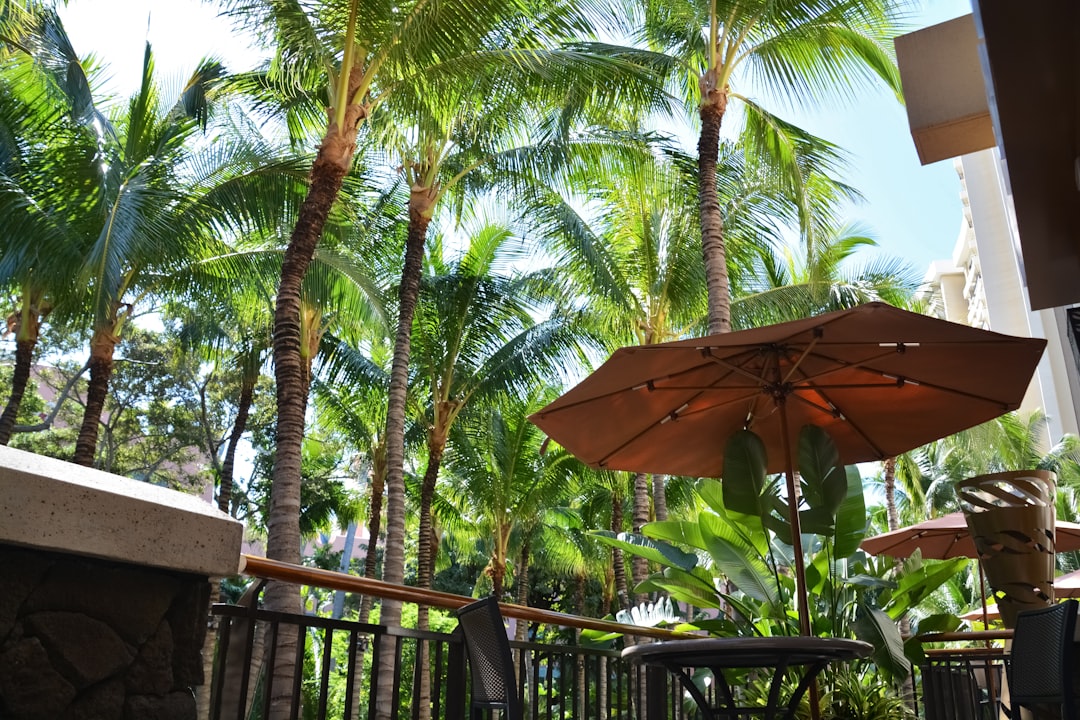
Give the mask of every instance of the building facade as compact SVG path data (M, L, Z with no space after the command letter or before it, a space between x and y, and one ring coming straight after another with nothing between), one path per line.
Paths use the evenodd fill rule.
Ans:
M1080 405L1080 355L1076 336L1080 328L1080 306L1060 307L1038 310L1031 310L1011 197L998 148L992 148L963 155L953 161L960 179L963 217L951 259L934 261L928 270L926 280L933 314L950 320L1007 334L1047 338L1048 346L1020 410L1025 413L1040 410L1047 416L1048 442L1056 442L1065 434L1080 435L1077 409Z

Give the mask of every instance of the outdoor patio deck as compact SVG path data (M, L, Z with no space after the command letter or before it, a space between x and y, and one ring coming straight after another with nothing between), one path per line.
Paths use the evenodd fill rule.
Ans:
M217 605L212 608L212 617L220 623L210 718L218 720L270 717L264 700L269 689L261 672L265 650L285 625L299 627L306 639L293 664L303 670L293 681L293 718L390 718L394 720L462 720L468 716L468 685L462 639L457 633L427 632L306 615L294 616L260 610L255 606ZM544 642L512 642L519 690L524 701L526 720L579 720L603 718L626 720L682 720L696 717L695 705L667 672L634 667L621 659L619 650L575 641L572 629L591 628L608 632L633 630L639 637L675 637L669 630L635 627L504 604L504 615L545 627ZM919 717L937 720L991 718L989 710L996 698L980 690L978 673L1000 667L1001 649L933 653L917 675L911 702ZM468 598L392 585L356 577L250 558L246 572L262 581L271 578L334 590L339 589L451 609L468 602ZM392 706L379 714L372 698L377 692L379 646L392 642L398 663L393 679ZM951 687L943 695L938 681L961 675L974 681L969 694L959 694ZM421 674L428 672L431 690L430 714L422 715L417 697ZM927 642L971 640L967 634L927 637ZM429 655L426 667L416 661L424 647Z

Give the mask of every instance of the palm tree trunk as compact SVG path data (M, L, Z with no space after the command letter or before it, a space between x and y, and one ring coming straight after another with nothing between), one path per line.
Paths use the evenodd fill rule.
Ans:
M630 609L631 603L626 576L625 562L622 551L617 548L612 548L611 556L616 590L617 603L621 609ZM617 533L623 532L623 514L622 501L620 495L617 491L613 491L612 498L611 531Z
M405 509L404 464L404 434L412 323L418 298L424 248L427 230L431 217L431 206L425 212L417 197L419 191L414 191L410 200L410 217L404 262L399 290L398 320L388 393L386 438L387 458L386 490L387 498L387 528L383 566L383 581L401 584L404 578ZM375 720L389 720L396 663L393 643L381 644ZM380 624L399 627L401 619L401 602L384 599L381 604Z
M890 531L899 529L900 525L898 510L896 503L896 487L895 483L896 479L896 457L885 458L883 465L883 477L884 485L888 528Z
M364 578L376 579L378 538L381 530L381 520L384 486L384 470L377 465L372 470L369 502L368 541L365 557L364 572ZM372 603L372 597L369 593L362 597L358 618L358 622L367 623Z
M529 580L528 563L530 562L531 542L527 537L523 542L519 556L517 576L516 603L524 607L528 607L529 591ZM515 629L515 640L522 643L527 639L528 622L518 618Z
M649 494L650 476L645 473L637 473L634 477L634 496L632 526L633 532L640 534L643 527L649 520ZM632 559L632 580L635 587L644 581L648 575L648 563L645 558L635 555ZM646 600L645 596L634 593L634 603L638 604Z
M575 669L576 705L573 717L582 718L586 717L586 708L585 703L587 694L586 690L585 653L575 653ZM585 616L585 592L586 578L584 573L578 573L575 584L575 612L580 617ZM581 646L581 629L577 628L574 632L575 645Z
M253 394L257 375L249 378L246 372L242 380L240 395L238 399L237 412L229 439L222 467L219 487L218 508L225 513L230 513L231 509L233 490L233 478L237 448L240 440L246 429L246 425L253 400Z
M727 88L715 88L716 73L714 69L702 76L702 100L699 112L701 120L701 130L698 146L698 195L703 257L708 291L708 330L711 335L730 331L730 293L723 236L723 221L719 205L716 178L719 150L720 129L727 102Z
M666 498L666 487L667 475L655 474L652 477L653 501L653 508L656 521L666 521L668 517Z
M445 436L436 428L429 437L429 451L428 464L422 481L421 490L418 535L417 579L419 588L430 588L432 584L434 554L437 546L432 542L433 528L431 507L438 475L446 443ZM417 692L418 720L429 720L431 711L430 700L431 693L428 654L428 644L421 645L418 661L421 668ZM417 608L417 630L428 631L430 627L429 616L430 610L428 606L420 604Z
M429 454L427 467L421 484L420 507L418 532L417 581L419 588L430 588L432 583L433 567L433 547L430 539L433 534L433 523L431 507L441 462L445 451L446 439L441 433L433 432L429 440ZM427 608L421 607L425 620L427 616ZM428 629L419 625L420 619L418 614L418 629Z
M302 205L283 260L274 318L273 347L278 415L275 454L267 528L267 554L269 558L296 564L300 563L300 503L301 457L308 390L305 380L305 364L301 354L301 284L322 234L328 216L352 163L358 126L366 114L364 106L349 105L344 126L339 128L332 120L312 167L309 190ZM270 717L276 719L289 715L293 666L298 638L294 626L282 624L273 672L274 696L270 698ZM265 594L266 608L277 612L300 613L302 604L296 586L283 583L270 583ZM353 69L349 85L359 85L361 70Z
M112 370L115 347L119 340L110 328L96 330L91 342L89 366L90 370L90 379L87 391L87 400L72 462L76 464L88 467L92 466L95 458L100 420L102 415Z
M32 370L33 354L38 338L40 323L40 317L35 313L21 313L15 327L16 348L11 390L9 398L0 419L0 445L7 445L13 433L18 412ZM30 322L23 322L24 316Z
M376 455L371 474L371 486L369 504L368 539L364 567L364 577L376 579L378 539L381 527L385 470L385 454L379 459L380 450L376 449ZM353 675L355 688L361 688L364 681L364 663L366 644L366 637L357 641L364 643L357 652ZM362 598L357 621L362 624L368 622L374 596L366 593ZM361 706L358 694L352 705L352 716L346 720L358 720Z
M530 561L531 545L530 537L525 536L519 555L517 575L516 604L527 608L529 599L529 582L528 565ZM523 687L523 702L528 703L532 695L532 676L531 652L527 650L515 650L515 668L520 668L523 675L519 680L519 684ZM528 637L529 622L520 618L515 620L515 628L514 639L518 642L525 642Z

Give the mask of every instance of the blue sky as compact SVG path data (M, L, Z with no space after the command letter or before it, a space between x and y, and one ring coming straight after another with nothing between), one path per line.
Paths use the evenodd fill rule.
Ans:
M849 219L862 223L879 242L883 252L907 259L921 274L932 260L949 257L961 226L960 185L951 160L920 167L903 109L890 94L869 91L847 104L809 113L780 114L848 150L852 159L847 181L861 191L867 201L850 209ZM113 88L127 93L137 85L144 42L148 37L153 46L159 70L179 82L194 68L199 57L213 55L225 58L229 65L240 66L253 62L255 55L230 35L227 22L216 17L213 7L195 0L72 0L60 11L77 52L92 52L109 65ZM970 0L924 0L922 8L912 19L912 28L923 27L968 13L971 9Z

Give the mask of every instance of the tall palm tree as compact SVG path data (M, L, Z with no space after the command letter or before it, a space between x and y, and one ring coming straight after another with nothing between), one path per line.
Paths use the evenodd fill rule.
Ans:
M347 438L349 442L358 452L360 460L366 469L368 494L368 546L364 564L364 577L376 579L377 543L381 532L386 473L386 445L385 438L386 388L388 384L389 334L381 334L364 344L368 352L361 352L355 345L340 338L332 338L334 345L314 385L316 405L320 424L330 427ZM366 623L372 604L372 596L364 595L357 621Z
M790 139L793 129L748 95L751 80L755 91L765 90L803 106L827 96L849 96L875 75L899 96L900 84L891 49L902 4L897 0L825 0L809 3L798 0L640 0L628 2L633 31L648 48L671 58L670 77L673 88L695 109L701 124L698 142L698 199L703 256L709 292L709 333L725 332L731 329L729 285L723 219L717 199L717 162L721 130L730 100L740 101L744 116L743 144L751 154L766 156L790 178L791 189L798 190L798 174Z
M513 541L517 537L523 550L528 544L528 539L534 535L546 509L563 505L570 499L573 487L565 458L540 454L544 437L537 427L527 420L527 416L553 397L551 390L537 389L523 396L503 396L477 409L465 420L449 462L453 488L451 492L459 505L462 515L472 522L477 539L487 541L491 552L484 572L490 576L494 595L503 598L509 563L515 556ZM528 571L526 564L518 564L515 574L520 576Z
M76 286L69 280L78 271L80 239L90 231L91 218L80 207L86 196L76 190L91 178L98 140L92 121L100 119L85 70L76 55L56 14L44 7L4 4L0 24L0 213L5 219L0 235L4 251L0 256L0 286L11 287L18 297L6 325L15 336L16 352L11 391L0 419L0 444L7 444L14 429L16 416L30 375L42 323L58 304L75 304Z
M554 314L550 319L537 323L533 319L554 292L545 275L531 274L515 277L503 274L510 270L509 264L523 259L519 242L508 226L488 222L469 234L468 245L458 259L448 262L442 258L442 243L435 243L430 257L431 273L422 283L415 327L414 369L418 385L427 387L428 457L421 490L418 583L423 587L430 587L432 560L430 505L442 459L455 421L471 402L499 393L527 388L532 381L555 374L578 353L578 338L567 314Z
M686 170L692 161L661 142L610 157L602 177L589 176L576 204L550 193L538 195L533 214L543 220L542 231L571 262L565 263L577 288L592 298L590 313L614 345L658 343L696 334L707 312L706 280L698 249L699 233L696 207L686 189L695 180ZM721 158L724 171L719 197L736 257L746 264L783 242L782 227L786 219L798 217L798 210L763 167L747 161L746 155L733 145L725 144ZM632 522L636 533L650 518L650 493L656 517L666 517L665 478L638 474L634 477ZM644 558L633 558L633 585L642 582L649 572ZM803 158L804 173L814 171L818 159L810 155ZM578 206L589 208L588 215L579 214ZM579 190L571 181L569 191Z
M196 131L206 122L213 85L223 70L216 63L204 63L187 83L183 94L168 106L154 80L154 61L148 45L144 54L142 82L124 114L115 118L109 127L96 190L100 227L88 241L81 277L90 289L89 315L91 319L90 374L85 409L72 461L86 465L93 463L96 452L98 425L108 388L115 348L136 307L152 295L158 278L198 255L200 246L210 243L201 203L206 184L219 170L219 164L208 170L189 163L195 152L192 142Z
M54 13L45 12L39 34L50 41L26 44L27 53L44 77L58 77L57 66L67 70L60 79L46 86L68 102L70 116L93 131L91 148L59 156L46 166L69 193L63 225L54 224L46 245L38 246L38 258L65 257L73 249L80 254L81 266L73 274L89 295L84 309L91 326L89 383L84 414L73 459L85 465L94 462L98 425L107 390L115 347L135 307L158 290L171 273L204 248L215 244L209 233L236 229L246 214L252 197L233 188L223 206L219 189L236 177L231 169L252 158L246 142L224 143L219 148L195 147L193 141L209 119L215 84L223 69L216 63L203 62L171 106L165 102L154 80L152 55L148 46L144 55L142 83L125 110L107 118L95 106L87 76Z
M279 559L298 562L299 545L295 525L300 440L303 435L304 401L297 387L303 373L300 360L299 284L351 161L358 128L384 103L417 108L434 103L458 84L475 84L478 78L493 78L487 68L499 66L520 78L526 70L545 65L546 38L526 18L533 4L511 0L467 0L448 4L417 0L406 2L383 0L361 6L358 0L330 0L310 7L291 0L234 1L225 5L242 22L273 41L276 53L266 72L249 76L247 85L270 107L283 108L291 131L314 127L324 105L316 100L330 68L329 120L311 175L311 191L298 220L282 270L275 321L275 366L281 413L279 417L275 500L268 554ZM388 543L383 580L402 583L404 564L404 428L410 342L426 229L445 179L437 143L417 137L420 154L406 158L419 181L413 189L409 233L399 287L398 319L387 412L387 457ZM469 113L488 100L513 94L505 83L494 92L471 94ZM277 594L283 590L272 590L268 602L279 610L296 610L297 601ZM400 623L400 604L389 602L384 604L381 619L388 624ZM380 666L385 675L379 686L388 691L394 664L389 654ZM558 79L575 77L564 55ZM580 27L566 14L555 16L565 29ZM449 177L457 177L462 169L448 169ZM390 703L379 702L380 711Z

